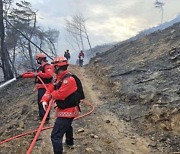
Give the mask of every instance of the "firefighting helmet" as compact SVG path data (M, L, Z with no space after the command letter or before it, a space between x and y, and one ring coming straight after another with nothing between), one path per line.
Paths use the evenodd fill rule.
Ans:
M53 64L55 66L59 66L60 67L64 66L68 66L69 64L66 58L62 56L56 56L58 57L54 58L53 62L50 63Z
M35 58L36 60L40 60L41 59L46 58L46 55L42 53L40 53L36 55Z

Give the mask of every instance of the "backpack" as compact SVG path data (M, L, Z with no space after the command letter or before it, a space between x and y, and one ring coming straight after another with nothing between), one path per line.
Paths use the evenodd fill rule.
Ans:
M78 106L79 110L80 111L81 111L80 109L79 102L80 104L80 100L84 99L85 97L81 81L80 80L76 75L72 74L66 74L64 78L63 79L62 78L60 82L55 85L55 88L56 90L60 88L62 84L64 79L69 77L71 76L75 79L77 87L77 89L74 93L67 97L64 101L60 100L56 100L56 103L59 108L62 109L73 107Z

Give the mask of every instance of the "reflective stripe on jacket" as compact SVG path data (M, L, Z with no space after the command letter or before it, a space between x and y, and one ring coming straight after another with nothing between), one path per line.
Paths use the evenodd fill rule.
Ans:
M77 106L75 107L74 107L63 109L57 108L56 111L56 117L60 117L73 118L78 116L79 114L79 110Z

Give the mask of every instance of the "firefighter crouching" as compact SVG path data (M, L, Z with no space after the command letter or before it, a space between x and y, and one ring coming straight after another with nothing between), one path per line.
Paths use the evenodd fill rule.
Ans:
M42 103L40 103L42 96L45 94L46 90L42 83L41 82L37 77L37 76L41 78L44 83L45 83L47 87L51 85L52 83L53 75L54 73L53 66L48 63L47 62L46 57L47 56L42 53L38 53L40 54L37 54L35 58L38 64L40 65L39 68L38 68L36 73L32 72L29 72L22 74L23 79L24 78L34 78L35 76L35 81L36 87L38 91L38 102L39 116L41 120L42 120L45 114L45 111L42 105ZM50 115L49 113L48 116L46 120L47 121L49 121Z
M73 138L73 133L72 122L74 118L78 116L79 112L79 109L77 105L72 102L74 102L76 98L75 93L77 90L77 85L75 79L71 76L69 75L70 73L68 69L67 69L69 64L66 58L62 56L57 56L52 63L54 66L54 71L57 76L56 77L57 81L55 82L54 86L49 87L49 91L46 91L45 95L43 96L41 101L42 101L43 106L45 109L48 102L49 102L52 97L55 101L56 109L56 119L51 135L51 139L53 147L54 153L55 154L62 154L63 150L63 147L62 142L64 134L65 134L66 138L66 143L69 147L73 147L74 143Z

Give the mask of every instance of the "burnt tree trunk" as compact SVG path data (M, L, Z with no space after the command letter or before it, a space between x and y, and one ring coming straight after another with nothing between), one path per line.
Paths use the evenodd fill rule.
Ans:
M9 62L8 53L5 49L5 31L3 19L3 4L2 0L0 0L0 37L1 41L0 39L1 44L0 53L1 63L3 64L1 64L4 76L4 79L7 80L11 79L13 78L13 74L11 66Z

